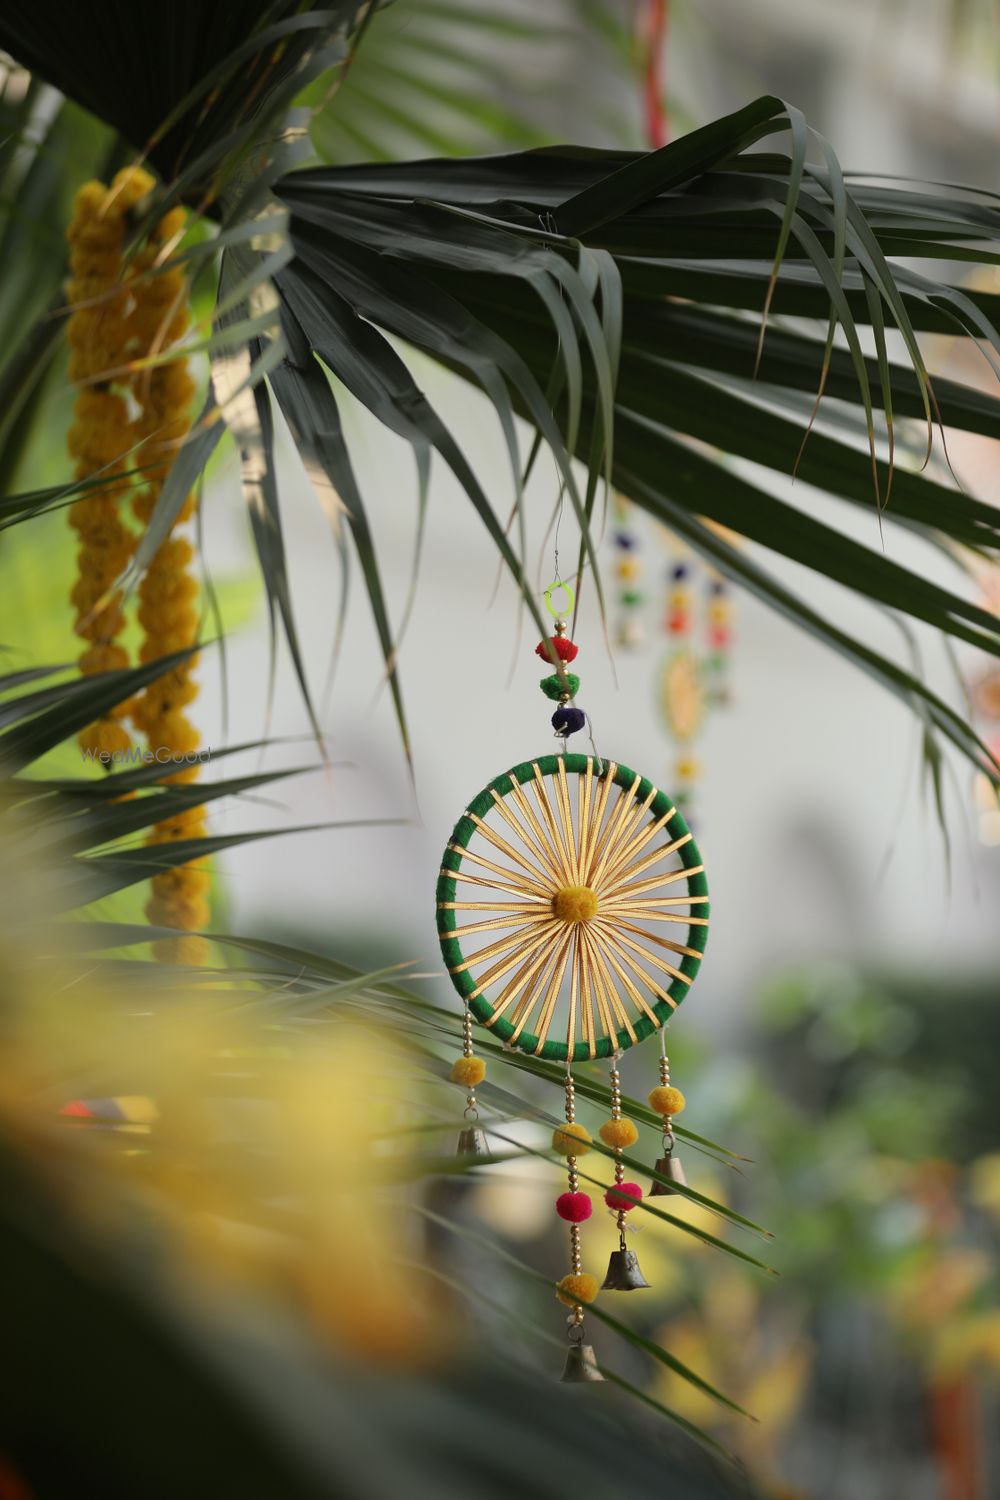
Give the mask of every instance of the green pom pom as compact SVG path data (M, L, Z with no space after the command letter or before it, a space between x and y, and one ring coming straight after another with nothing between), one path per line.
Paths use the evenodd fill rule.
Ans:
M711 671L723 671L727 663L725 654L721 653L712 653L707 656L706 661L707 668Z
M540 682L541 691L549 698L558 701L567 690L573 698L577 695L580 684L580 679L577 675L567 672L565 676L565 682L557 673L543 678Z
M645 596L643 592L635 589L624 589L620 595L620 602L626 606L637 606L645 603Z

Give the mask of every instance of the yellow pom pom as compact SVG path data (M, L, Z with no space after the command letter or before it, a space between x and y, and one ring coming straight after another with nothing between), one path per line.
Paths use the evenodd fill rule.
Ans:
M638 1138L638 1130L634 1123L626 1118L607 1120L601 1127L599 1132L602 1140L607 1146L616 1149L626 1148L634 1144Z
M198 749L200 744L200 736L196 728L180 712L172 712L163 716L155 726L150 726L149 732L151 739L150 748L162 764L167 764L172 755L187 755ZM156 744L151 742L155 732Z
M83 638L95 642L109 640L120 633L124 625L124 613L115 601L105 608L88 616L86 622L79 621L74 628L77 634Z
M74 219L82 221L88 221L97 217L103 206L108 191L101 182L92 179L83 184L78 190L74 197Z
M579 1123L573 1122L560 1127L553 1132L552 1141L552 1149L561 1156L579 1156L590 1150L592 1138L586 1127Z
M181 785L191 783L198 779L200 768L199 763L195 762L159 779L164 785Z
M672 1116L680 1113L685 1107L685 1097L681 1090L672 1086L663 1085L654 1088L648 1095L648 1102L651 1109L664 1116Z
M577 923L589 921L598 911L598 896L589 886L566 886L557 891L552 899L552 909L555 916L560 920L567 923Z
M120 170L113 180L108 199L108 205L111 210L123 213L133 206L152 190L155 180L147 171L140 167L129 166Z
M169 211L160 221L154 230L155 237L159 239L168 239L181 232L184 228L185 214L183 208L175 207Z
M676 763L676 776L682 780L693 780L700 774L700 764L694 756L681 756Z
M185 935L181 937L160 940L152 944L152 953L157 960L164 963L191 966L201 966L207 963L210 955L209 946L205 939L199 936Z
M207 892L211 882L211 876L200 861L192 861L185 865L164 870L153 877L152 883L153 893L167 903L175 899L181 900ZM158 831L161 825L156 825L147 838L147 844L155 844L159 838Z
M564 1304L571 1307L580 1304L591 1304L595 1299L599 1289L597 1278L589 1273L572 1273L563 1277L557 1285L556 1294L559 1300Z
M201 838L206 834L205 810L203 806L187 809L181 813L157 823L151 831L147 839L147 843L161 843L179 839ZM209 878L206 874L204 889L208 888Z
M485 1063L480 1057L464 1057L457 1058L452 1067L450 1076L451 1081L464 1087L474 1087L483 1081L487 1069Z
M195 895L187 897L180 893L166 899L156 895L150 898L145 907L146 915L153 925L172 927L190 931L206 926L210 916L208 904L202 897Z
M79 658L80 670L85 676L108 671L125 669L129 664L127 650L115 644L96 644L87 649Z
M111 718L96 720L79 733L78 740L81 750L90 757L99 759L105 765L110 764L113 756L123 754L130 749L131 740L127 731L118 723Z
M634 580L640 575L641 567L637 559L626 557L619 562L616 567L616 574L619 579L626 581Z

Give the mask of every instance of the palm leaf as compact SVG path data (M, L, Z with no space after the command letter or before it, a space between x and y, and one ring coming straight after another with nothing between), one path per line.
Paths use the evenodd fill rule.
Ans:
M952 308L959 330L974 316L990 329L991 303L955 306L956 288L921 289L911 273L894 275L882 246L947 261L959 236L992 234L988 217L972 199L944 199L932 223L910 194L891 187L849 192L830 168L803 168L799 117L771 98L646 157L563 149L452 163L439 161L295 172L277 185L291 212L298 258L280 273L283 296L306 312L300 287L309 282L311 307L323 303L316 278L371 323L395 333L491 392L474 358L487 345L519 412L538 425L536 412L509 371L525 369L550 398L567 341L533 285L543 255L573 262L582 242L610 255L624 293L623 345L615 396L616 434L611 469L616 486L666 519L707 517L945 634L997 654L1000 632L992 614L749 482L684 441L691 437L764 465L778 475L792 471L855 507L893 496L887 516L931 541L993 549L998 535L990 508L923 474L899 471L893 451L893 415L928 416L933 393L915 329L925 327L928 309ZM598 338L588 340L592 362L565 365L569 398L565 441L594 472L596 450L612 455ZM863 411L870 452L867 467L852 441L766 410L768 395L808 391L810 384ZM774 354L753 323L712 308L734 304L733 281L757 287L744 304L778 308L786 270L811 294L810 311L827 319L827 331L774 330ZM928 698L921 683L866 645L813 616L807 626L910 701ZM936 407L950 424L997 432L1000 401L944 381ZM385 385L378 400L356 379L352 390L384 420L401 425L412 415L405 382ZM990 754L937 703L934 725L991 774ZM696 308L670 301L678 258L701 255ZM764 133L791 126L797 145L792 161L748 150ZM754 588L775 607L789 613L788 595L753 562ZM910 366L891 366L886 355L885 328L889 319L902 335ZM832 349L828 321L832 315L847 334L847 350ZM885 414L889 458L877 452L876 411ZM877 358L865 356L857 331L866 324L873 329ZM510 571L522 583L519 561L497 544ZM584 307L573 304L578 333L585 333ZM315 346L317 327L305 316L302 330ZM760 391L749 385L760 357ZM718 295L711 262L720 258Z
M92 777L51 779L38 774L39 763L74 733L128 699L192 653L185 650L138 667L36 686L47 677L64 674L64 668L29 669L0 676L0 831L19 857L45 860L49 914L70 911L154 876L158 873L255 840L318 827L314 824L298 830L284 828L131 846L129 841L158 823L193 806L223 798L245 796L314 767L304 767L237 776L191 785L164 784L165 768L154 761ZM256 743L219 752L224 755L262 748Z

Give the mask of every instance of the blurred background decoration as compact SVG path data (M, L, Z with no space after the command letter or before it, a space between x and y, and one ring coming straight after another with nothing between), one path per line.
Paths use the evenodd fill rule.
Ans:
M407 0L309 11L295 3L66 8L33 0L0 18L0 776L0 1254L6 1288L0 1406L0 1500L102 1495L579 1495L671 1487L681 1495L989 1500L998 1483L1000 1150L994 1072L1000 951L996 755L997 57L996 6L955 0L551 0ZM554 1384L564 1347L549 1331L561 1254L552 1229L551 1068L494 1049L480 1097L492 1160L470 1164L452 1156L461 1102L446 1080L461 1028L436 958L431 902L437 856L456 801L539 736L531 620L568 468L581 506L563 502L562 556L586 572L575 636L591 645L587 696L599 748L654 766L666 752L657 682L674 558L658 545L663 525L728 580L740 616L731 705L698 729L697 835L712 865L716 936L695 1003L671 1029L671 1059L691 1102L680 1137L692 1192L637 1236L651 1289L620 1312L595 1304L600 1396ZM66 224L80 183L110 176L146 147L163 192L191 210L182 250L193 299L192 365L206 391L256 357L277 399L256 413L270 477L266 525L247 526L240 447L207 417L176 466L203 488L198 537L206 604L199 727L210 752L199 791L159 785L155 767L106 775L80 763L75 731L143 686L142 668L81 681L63 665L74 659L64 298ZM211 959L194 973L152 960L142 910L152 823L207 799L214 908ZM800 108L816 135L798 190L799 118L771 105L718 127L719 172L684 136L769 94ZM526 364L492 381L481 343L470 361L441 296L451 296ZM600 185L631 153L670 143L651 207ZM354 327L337 298L387 335L365 371L392 376L376 397L343 355ZM577 248L560 234L559 206L581 188L606 195ZM848 227L824 141L836 150L859 208ZM657 1155L656 1118L633 1101L641 1162ZM556 414L535 455L531 378ZM622 337L613 453L602 397ZM941 426L925 468L925 357ZM610 153L471 160L558 143ZM600 1119L604 1078L581 1080L581 1118ZM567 302L560 377L548 321ZM642 576L618 579L607 563L635 550ZM306 391L313 346L335 373ZM596 661L621 622L633 650ZM413 432L420 391L442 425ZM594 1225L596 1261L614 1243L612 1221ZM831 297L838 316L819 406ZM605 562L605 611L589 571ZM613 547L618 521L642 548Z

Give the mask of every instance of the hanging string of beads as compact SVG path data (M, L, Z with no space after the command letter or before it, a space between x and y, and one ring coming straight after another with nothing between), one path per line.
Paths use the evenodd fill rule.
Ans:
M669 1060L666 1049L665 1027L661 1032L661 1054L659 1066L659 1084L648 1094L648 1102L651 1109L662 1116L662 1153L655 1166L655 1171L658 1179L666 1178L670 1181L655 1180L650 1190L650 1196L666 1196L676 1191L673 1185L687 1187L686 1178L683 1167L675 1152L675 1138L672 1119L684 1109L686 1101L681 1090L671 1085Z
M558 706L552 716L551 721L556 737L562 739L564 752L569 736L583 729L587 721L587 714L573 702L580 688L580 677L566 670L566 664L574 661L578 654L578 647L568 638L565 617L574 608L574 596L572 588L558 577L545 591L546 607L555 620L554 635L539 642L534 653L556 669L540 681L540 687L545 696L558 702ZM552 596L560 592L566 602L561 606L555 606Z
M641 585L643 569L639 554L639 536L631 521L631 506L623 497L616 494L614 504L614 520L613 543L617 556L614 570L617 586L617 620L615 630L616 644L626 649L635 649L645 643L645 633L639 612L646 600Z
M619 1235L619 1250L612 1252L603 1288L610 1290L633 1290L648 1286L639 1268L637 1256L627 1248L625 1234L627 1215L642 1201L643 1193L640 1184L625 1180L625 1167L621 1155L638 1140L638 1130L634 1122L622 1115L620 1074L616 1054L610 1068L611 1118L602 1125L599 1133L604 1144L614 1151L614 1185L605 1192L605 1204L615 1217Z
M69 321L70 377L82 388L68 442L81 479L100 472L113 482L75 504L70 520L80 534L79 575L72 598L78 613L76 629L93 643L79 661L84 673L127 666L127 654L115 639L126 623L120 595L106 595L134 551L136 536L120 516L119 502L130 493L136 518L148 523L176 452L188 431L195 385L183 356L168 357L189 326L188 285L182 268L168 258L184 227L183 209L170 210L129 258L124 253L132 210L153 189L154 179L142 169L130 168L118 174L109 189L93 181L79 191L68 235L72 276L66 291L74 311ZM129 714L158 762L175 767L162 780L177 783L196 780L198 733L183 711L197 695L194 655L153 682L135 702L125 704L81 734L81 744L108 764L132 743L122 721ZM140 584L138 618L144 632L139 658L146 663L195 644L198 631L197 582L190 572L195 550L185 537L170 535L159 548ZM204 942L186 934L207 924L209 876L198 861L155 875L146 913L153 924L177 929L186 935L153 945L157 958L196 964L204 959ZM205 833L204 809L198 806L156 824L146 840L151 844L198 838ZM139 494L124 473L127 462L144 474ZM182 525L194 515L194 497L188 497L174 525Z
M732 607L725 580L713 569L704 569L702 619L704 645L700 649L694 643L695 595L692 578L696 566L690 554L676 552L668 566L668 595L663 625L671 643L660 681L661 706L666 725L678 749L674 763L675 801L690 825L694 791L702 770L694 748L708 711L730 702L729 678Z
M478 1125L478 1108L475 1090L486 1076L486 1066L485 1061L474 1055L472 1017L467 1003L463 1009L463 1046L462 1055L454 1061L450 1075L451 1081L467 1090L465 1114L466 1125L460 1133L457 1155L487 1155L487 1146L484 1133Z
M132 276L123 263L130 212L151 190L154 180L143 170L129 167L118 173L110 187L93 180L83 185L75 196L73 212L66 234L71 275L64 289L72 312L68 320L69 378L79 389L67 442L76 480L99 478L102 484L72 505L69 522L78 534L77 577L71 593L76 633L88 642L79 659L80 672L87 675L128 667L128 654L118 639L126 624L120 592L108 593L132 557L136 538L121 516L121 502L131 488L125 473L135 438L130 412L131 392L129 365L135 351L135 330L130 317L135 304ZM78 743L84 752L99 759L106 769L132 745L124 721L130 707L124 702L78 733Z
M708 597L708 648L705 658L708 702L714 706L727 706L731 699L730 680L733 606L727 581L714 570L709 570L706 579Z
M664 625L673 645L663 676L663 707L669 728L678 748L674 766L674 801L686 816L690 814L694 785L700 772L699 762L691 747L701 727L704 704L702 673L692 642L693 594L690 577L691 565L687 559L675 559L669 566L669 591Z
M598 1285L596 1277L582 1271L581 1224L591 1217L594 1206L588 1193L580 1191L577 1159L591 1148L589 1131L575 1120L575 1087L571 1072L567 1069L565 1084L565 1126L554 1130L552 1142L553 1150L566 1158L567 1190L556 1199L556 1213L570 1225L570 1272L558 1282L557 1295L564 1304L571 1307L570 1328L582 1330L585 1304L591 1303L597 1295Z

